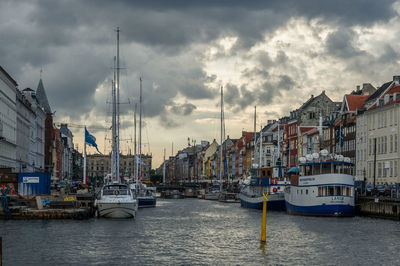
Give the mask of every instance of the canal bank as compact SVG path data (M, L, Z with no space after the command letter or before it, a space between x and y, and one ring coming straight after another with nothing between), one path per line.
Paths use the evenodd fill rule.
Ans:
M0 234L3 238L3 265L163 265L167 264L180 265L266 265L271 264L294 265L400 265L398 240L400 233L397 222L393 221L360 217L344 218L331 218L292 216L282 212L268 211L267 216L267 232L265 249L260 251L261 212L242 208L235 204L226 204L215 201L207 201L195 199L158 199L157 208L141 209L135 219L121 220L99 219L79 220L34 220L0 221Z
M356 199L355 214L359 216L364 216L383 219L400 220L400 200L395 198L381 197L360 197Z

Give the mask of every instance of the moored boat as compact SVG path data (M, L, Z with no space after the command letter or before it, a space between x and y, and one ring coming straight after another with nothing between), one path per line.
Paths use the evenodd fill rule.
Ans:
M239 196L241 207L247 208L258 209L263 209L263 201L264 197L263 194L268 194L267 209L272 210L284 211L285 209L284 188L290 183L286 180L279 180L276 178L266 178L250 177L245 180Z
M339 160L312 162L307 162L300 164L300 175L291 176L291 185L286 188L285 193L285 198L287 213L297 215L320 216L354 216L354 177L351 173L354 165L344 158L344 160Z
M135 218L137 209L138 208L136 199L127 185L118 183L113 183L115 184L104 185L99 194L99 198L95 200L95 205L97 209L98 215L99 217L110 218Z

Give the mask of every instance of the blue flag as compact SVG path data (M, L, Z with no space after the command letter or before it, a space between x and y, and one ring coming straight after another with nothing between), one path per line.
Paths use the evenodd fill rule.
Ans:
M344 140L343 133L341 125L336 133L336 139L337 143L339 143L342 148L344 144Z
M96 143L96 138L88 132L86 128L85 129L85 143L86 143L91 146L95 147L99 153L101 153L98 149L98 147Z

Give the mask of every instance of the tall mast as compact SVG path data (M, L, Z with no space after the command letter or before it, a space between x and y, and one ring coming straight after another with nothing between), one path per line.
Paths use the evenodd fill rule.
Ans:
M117 109L116 118L116 124L117 122L116 131L116 169L117 173L116 177L118 182L120 182L119 162L119 137L119 122L120 124L119 117L119 103L120 105L119 96L120 83L119 80L119 72L120 68L119 61L119 33L120 31L118 26L117 28L117 70L117 76L116 85L117 101L116 105L117 105L116 111Z
M253 158L254 157L252 161L254 162L252 163L256 162L256 156L257 152L256 143L257 136L256 135L256 106L254 106L254 154Z
M261 173L262 157L262 141L263 143L262 138L262 127L261 125L260 134L259 140L260 144L259 157L259 176L261 179ZM255 148L256 150L256 145Z
M142 168L141 164L142 148L141 138L142 138L141 134L142 126L142 79L140 76L140 87L139 104L139 148L138 146L139 152L139 158L140 162L139 167L139 176L142 177Z
M114 77L112 83L112 148L111 173L113 179L116 178L116 92L115 88L116 88L115 84L116 74L115 72L116 68L116 58L114 55Z
M135 102L134 115L134 156L135 160L134 163L135 167L135 171L134 175L135 177L135 181L137 181L137 175L138 171L137 166L137 161L136 157L137 155L137 145L136 141L137 137L136 136L136 117L137 109L137 105Z
M221 122L220 120L221 126L220 139L221 143L220 150L220 165L219 169L220 181L220 191L222 191L222 159L223 137L223 88L221 85Z

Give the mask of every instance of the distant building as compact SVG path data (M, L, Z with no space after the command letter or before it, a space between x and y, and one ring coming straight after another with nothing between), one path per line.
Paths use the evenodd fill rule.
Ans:
M16 135L17 123L16 100L16 93L18 85L14 79L0 66L0 168L7 168L13 171L17 171L16 158L17 134Z
M63 146L62 153L62 175L63 179L72 180L72 155L74 150L73 141L73 135L66 124L61 124L60 129L60 133Z
M90 181L90 179L94 180L97 179L102 180L107 174L111 173L111 155L95 154L87 155L87 176ZM136 167L134 155L126 155L120 154L120 178L133 178L135 175L135 171ZM145 165L142 165L143 177L143 181L150 181L150 176L152 156L150 155L142 155L141 161L145 163Z

